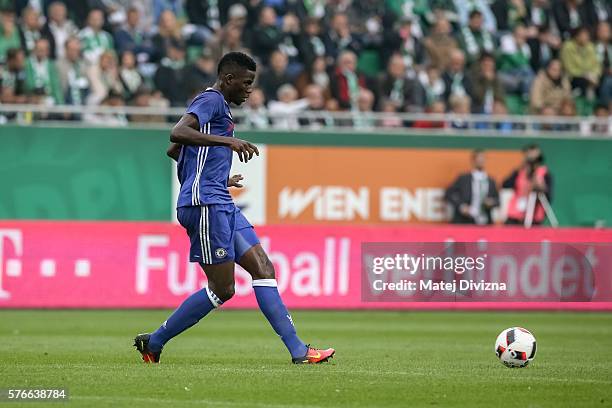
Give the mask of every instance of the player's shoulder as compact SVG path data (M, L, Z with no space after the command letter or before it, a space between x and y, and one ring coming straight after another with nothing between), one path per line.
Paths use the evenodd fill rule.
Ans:
M219 91L212 88L208 88L201 92L194 98L193 102L199 101L204 102L219 103L223 103L224 99L223 95Z

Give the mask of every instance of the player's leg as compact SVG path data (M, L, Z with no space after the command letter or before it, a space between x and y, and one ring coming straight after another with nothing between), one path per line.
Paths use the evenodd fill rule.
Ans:
M314 363L325 361L334 354L334 349L322 350L311 349L301 341L297 335L293 321L278 291L274 267L261 245L253 228L239 211L236 218L237 231L235 237L235 245L234 250L237 263L241 266L252 276L254 292L260 309L291 354L293 361L297 363L310 362Z
M233 239L233 214L228 218L228 212L217 206L204 206L202 207L188 207L179 209L179 221L186 229L191 241L190 261L199 262L208 278L208 286L197 291L188 297L156 331L150 335L146 334L137 336L135 341L137 349L143 354L143 358L147 363L147 358L157 362L162 349L168 341L194 325L210 312L231 298L234 293L234 274L233 247L226 250Z

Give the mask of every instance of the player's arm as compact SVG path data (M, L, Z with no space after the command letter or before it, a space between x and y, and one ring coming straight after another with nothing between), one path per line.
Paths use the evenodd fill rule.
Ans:
M249 142L237 138L220 136L202 133L199 130L199 124L198 119L193 115L187 112L172 129L170 137L170 141L177 144L199 146L225 146L230 148L238 154L240 161L246 162L252 158L254 154L259 155L257 147Z
M182 145L175 143L171 143L167 150L167 156L171 158L175 161L178 161L179 158Z

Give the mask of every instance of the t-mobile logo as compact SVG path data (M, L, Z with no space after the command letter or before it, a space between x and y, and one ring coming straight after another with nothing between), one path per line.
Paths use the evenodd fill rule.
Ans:
M17 259L23 255L23 242L22 231L15 229L0 229L0 299L10 299L10 293L3 288L3 277L18 277L21 275L22 263L20 259ZM7 258L5 263L5 242L8 242L8 248L12 247L13 256L17 258Z

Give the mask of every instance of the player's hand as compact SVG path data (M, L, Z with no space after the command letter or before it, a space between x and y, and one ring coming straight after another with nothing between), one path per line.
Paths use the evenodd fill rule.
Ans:
M242 175L240 174L236 174L238 175L233 175L229 178L228 183L228 187L234 187L241 188L244 186L239 182L244 179Z
M465 204L461 204L459 208L460 213L465 216L470 216L470 209L469 205Z
M256 146L251 143L240 139L232 138L230 140L230 147L233 151L237 152L239 158L241 162L247 162L253 158L253 154L259 156L259 152Z

